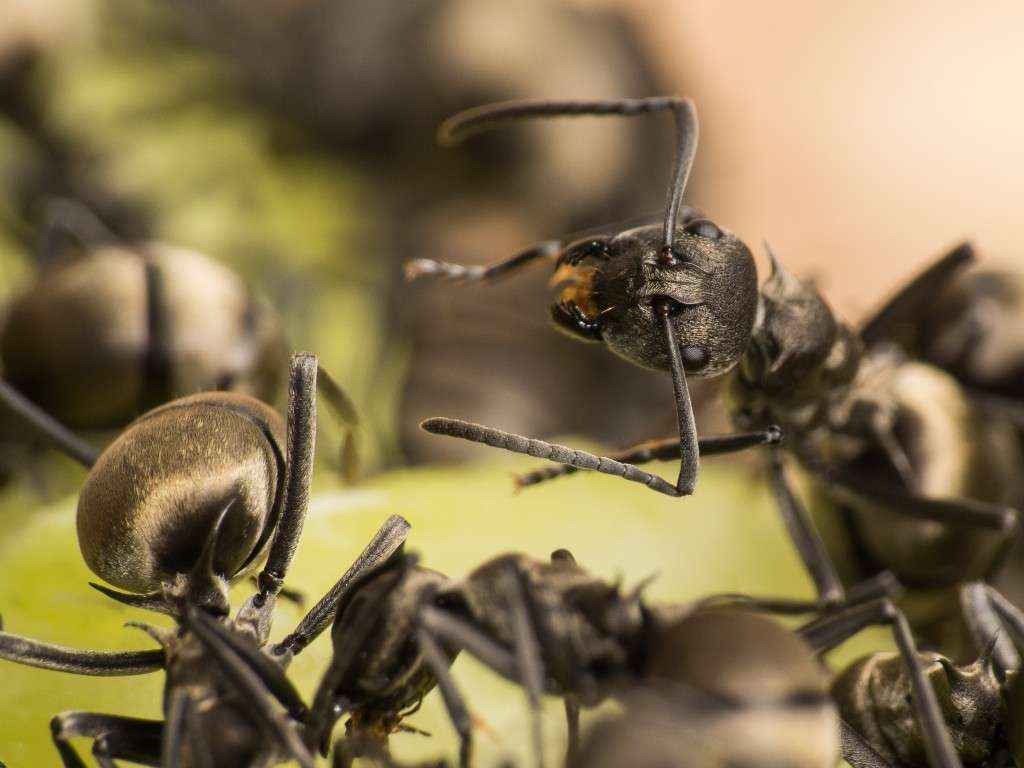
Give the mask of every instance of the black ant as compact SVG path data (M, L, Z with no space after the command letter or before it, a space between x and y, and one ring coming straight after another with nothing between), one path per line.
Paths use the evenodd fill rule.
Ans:
M456 419L434 418L423 422L423 429L561 463L523 476L518 485L527 486L579 470L591 470L637 482L675 498L693 492L699 457L762 445L782 446L818 478L836 504L853 507L854 526L869 551L874 572L889 568L911 586L921 582L921 572L930 568L944 585L985 576L1000 563L1018 515L1006 507L1015 478L1007 473L1001 445L987 438L991 425L970 419L962 393L937 370L923 370L887 345L871 344L837 318L816 289L790 276L772 255L772 275L759 292L752 255L742 242L692 209L679 207L697 145L697 116L691 100L670 97L609 102L529 101L489 105L458 114L441 126L440 139L449 143L516 119L581 115L634 115L670 110L676 122L676 159L663 226L651 225L574 243L546 242L489 268L467 268L431 260L410 262L409 276L435 275L466 281L485 281L555 256L554 286L561 292L551 312L559 328L599 343L640 366L672 371L679 435L606 457ZM810 520L792 503L779 450L774 450L770 469L788 529L823 598L839 603L844 588L827 558L818 557L824 546ZM731 371L727 397L735 424L748 432L698 441L685 376L719 375ZM681 457L676 484L636 467L637 462ZM925 535L938 521L946 526L942 537ZM932 382L941 379L932 390L914 391L913 383ZM936 390L945 398L941 407L932 407ZM919 548L909 556L903 543L909 540ZM903 293L924 290L926 285L910 285ZM951 567L950 550L963 562ZM897 524L905 535L892 535Z
M288 352L279 315L227 267L198 252L160 242L127 241L112 233L95 214L77 201L57 199L48 202L45 232L47 254L34 281L17 292L7 304L0 330L0 354L5 380L62 423L74 429L96 431L121 428L143 412L186 394L215 389L244 393L269 402L277 401Z
M331 729L340 714L350 714L345 755L385 754L386 737L436 683L461 740L460 765L469 765L473 751L469 710L448 669L460 649L524 688L532 713L531 739L538 764L543 763L539 702L544 693L563 697L569 730L569 759L574 761L580 736L580 710L639 687L675 683L691 687L710 686L714 695L738 706L764 707L768 698L784 712L790 707L815 729L804 737L815 740L833 761L839 755L833 734L840 724L828 694L828 680L814 659L814 649L825 650L871 624L891 625L913 685L914 711L922 723L937 767L954 768L960 764L944 730L940 705L926 680L906 619L887 597L894 589L890 576L852 588L842 610L826 614L812 626L811 642L758 613L764 610L787 613L819 613L831 607L822 601L762 600L726 595L689 605L651 605L642 600L643 584L627 592L581 569L567 550L557 550L546 563L518 553L495 557L458 581L421 569L409 555L366 575L339 606L334 628L334 658L318 689L308 720L307 745L326 751Z
M316 433L316 393L318 384L329 400L345 400L342 391L321 371L313 354L292 356L287 424L270 406L240 394L208 393L177 400L140 417L94 461L79 501L78 536L84 559L95 573L126 592L94 584L99 591L123 603L171 615L177 624L173 630L142 626L161 646L161 650L112 653L74 650L0 632L0 657L31 666L88 675L129 675L165 669L165 722L83 712L62 713L52 720L53 737L65 767L77 768L83 764L67 740L77 736L91 737L96 758L107 767L116 759L207 767L275 763L295 759L305 767L314 764L300 733L308 710L284 674L286 662L326 628L351 584L399 551L409 526L400 516L390 518L348 572L284 640L287 652L264 654L275 604L299 541L308 501ZM0 397L59 446L69 434L3 384ZM258 569L257 592L231 617L227 591L229 584Z

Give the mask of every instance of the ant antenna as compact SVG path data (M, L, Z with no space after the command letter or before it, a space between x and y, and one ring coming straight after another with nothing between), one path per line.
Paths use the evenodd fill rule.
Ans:
M455 145L472 136L520 119L589 116L617 116L630 117L660 111L671 111L675 122L676 132L674 168L668 189L663 236L666 250L672 247L678 212L694 160L699 138L699 126L695 104L691 99L678 97L654 97L652 98L612 100L514 100L476 107L457 114L442 123L438 132L438 142L446 146Z

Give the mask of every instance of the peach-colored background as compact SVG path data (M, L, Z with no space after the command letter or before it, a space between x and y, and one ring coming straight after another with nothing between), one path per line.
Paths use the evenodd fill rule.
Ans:
M737 2L647 0L631 5L646 38L656 50L668 81L697 99L703 124L692 201L754 246L766 237L783 260L803 273L818 276L837 307L854 317L871 308L877 296L944 248L965 237L975 239L985 256L1020 258L1021 202L1024 196L1024 108L1021 97L1024 66L1024 3L990 2L975 6L944 0L932 2Z

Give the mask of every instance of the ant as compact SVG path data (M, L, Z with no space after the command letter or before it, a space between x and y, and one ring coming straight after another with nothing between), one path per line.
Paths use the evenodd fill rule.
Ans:
M299 542L309 494L316 434L316 393L319 387L329 401L343 398L343 393L318 365L316 356L302 352L291 357L287 424L271 407L240 394L206 393L178 400L146 414L127 428L93 463L79 500L78 536L84 559L93 572L124 591L92 583L95 588L119 602L173 616L174 630L139 625L161 645L160 650L113 653L76 650L0 632L0 658L48 669L89 675L130 675L165 669L165 722L81 712L58 714L52 721L53 739L66 767L83 765L68 740L77 736L91 737L96 758L107 767L116 759L208 766L271 764L293 759L305 767L314 764L299 731L308 710L284 674L285 664L328 626L335 608L354 581L399 551L410 526L401 517L390 517L343 578L310 611L286 640L288 654L264 654L276 600ZM70 433L52 430L56 421L19 399L9 385L1 384L0 401L17 408L34 428L60 446ZM229 584L259 568L256 593L231 617L227 591Z
M727 595L684 606L646 604L641 597L646 582L627 592L584 571L567 550L557 550L546 563L515 552L492 558L458 581L421 569L408 554L368 574L348 592L347 604L339 605L333 631L334 657L318 689L308 718L307 745L326 751L330 731L340 714L351 715L345 755L383 754L386 737L436 684L461 741L459 765L471 764L472 736L469 710L448 669L461 649L524 689L532 712L531 738L538 765L543 763L539 701L546 692L564 697L569 736L569 761L576 759L580 734L580 710L644 685L673 681L691 687L706 686L738 706L765 704L765 695L780 707L808 703L807 713L826 750L839 721L828 695L828 682L814 658L814 645L758 612L819 613L831 607L822 601L760 600ZM842 610L824 615L815 632L831 645L873 623L891 626L913 685L914 712L922 723L937 767L954 768L960 765L943 727L942 710L924 676L907 620L888 597L895 587L887 576L851 589ZM780 686L764 680L768 669L788 681Z
M697 109L689 98L662 97L616 101L512 101L474 108L448 119L438 131L441 144L451 144L509 121L528 118L591 115L633 116L662 111L671 112L675 122L676 152L663 224L637 227L611 236L591 237L576 242L545 241L491 267L467 267L420 258L406 265L410 280L429 275L462 281L482 282L505 276L541 260L555 261L554 284L559 293L550 313L558 329L585 341L604 343L612 352L641 367L671 372L678 425L680 468L675 485L626 463L601 459L582 452L450 419L430 419L422 425L427 431L486 442L587 469L594 469L644 484L658 492L673 496L690 496L696 485L700 451L686 377L722 375L737 363L748 342L758 309L757 276L753 257L743 242L681 202L696 152L698 133ZM778 441L778 430L765 430L753 435L729 438L728 451Z
M410 278L431 275L469 282L489 281L543 259L556 260L552 281L560 296L551 309L556 326L586 340L599 342L639 366L671 371L679 435L605 457L457 419L431 418L420 425L428 432L464 439L560 463L519 478L520 488L581 470L597 471L641 484L674 498L692 493L700 457L769 445L772 482L789 533L822 598L836 604L842 602L843 584L823 552L825 546L808 515L793 503L781 452L785 451L816 478L836 508L851 508L852 523L875 574L888 568L913 587L929 569L943 586L985 576L1000 564L1017 523L1017 511L1006 507L1016 476L990 423L971 418L969 402L951 379L862 334L876 325L869 320L861 334L838 319L816 288L789 275L771 252L772 273L759 292L752 254L740 240L681 202L699 138L696 111L690 99L668 97L610 102L566 101L507 102L475 108L450 118L440 129L440 141L448 144L513 120L580 115L630 116L659 111L671 111L676 124L676 155L663 226L650 225L572 243L548 241L490 267L473 268L420 259L407 265ZM738 434L698 440L686 382L687 375L714 376L729 373L727 399ZM638 468L638 463L678 457L681 463L676 484ZM928 282L910 285L876 315L884 318L905 293L926 291Z
M992 586L977 582L962 586L960 603L973 638L977 657L971 663L959 664L941 653L921 652L921 659L928 682L937 692L958 754L966 766L1018 765L1024 756L1024 744L1019 737L1020 699L1021 694L1020 661L1024 646L1024 614ZM927 768L927 745L907 706L911 684L896 653L873 653L854 662L833 679L831 690L842 717L865 741L870 748L890 765ZM828 644L817 625L803 628L805 636L816 637L821 647Z
M354 758L366 756L391 764L387 749L388 736L397 731L423 733L402 721L418 710L423 697L437 685L451 719L464 743L460 763L468 765L471 758L471 723L469 713L448 670L457 653L440 645L417 620L419 606L428 602L446 603L435 595L449 580L444 575L419 565L416 556L405 554L366 574L349 588L336 607L332 631L333 651L331 661L315 693L307 721L306 743L311 752L317 747L326 756L335 722L347 715L346 736L335 744L335 762L349 766ZM290 654L287 640L272 650L272 654Z
M287 354L280 316L229 269L200 253L158 242L132 242L118 237L87 207L70 199L48 201L43 262L33 282L16 293L8 304L0 331L0 354L5 380L66 426L89 431L118 429L150 409L191 392L216 389L239 392L272 402L280 391Z

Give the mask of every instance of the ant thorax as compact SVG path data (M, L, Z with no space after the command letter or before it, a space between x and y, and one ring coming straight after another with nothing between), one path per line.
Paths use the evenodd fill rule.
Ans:
M737 427L744 430L764 428L773 424L779 425L786 435L804 437L833 428L835 406L850 396L863 358L863 348L854 330L837 319L813 286L795 280L777 268L762 290L750 342L730 380L727 392L730 411Z
M610 687L616 682L629 677L636 645L645 629L645 617L641 599L643 584L631 590L620 590L619 585L595 577L574 563L540 561L522 554L507 554L484 563L464 579L439 592L440 597L450 596L453 613L460 614L492 639L507 647L515 646L515 633L508 601L510 578L517 581L534 620L545 637L542 648L550 693L573 693L585 707L596 705L608 695Z

